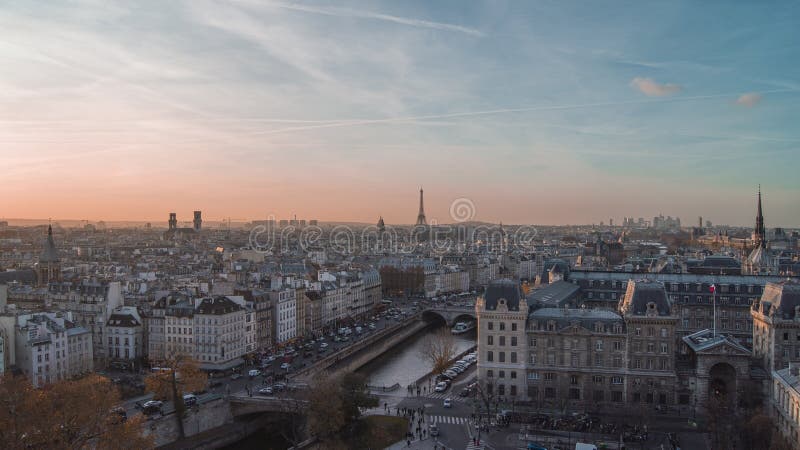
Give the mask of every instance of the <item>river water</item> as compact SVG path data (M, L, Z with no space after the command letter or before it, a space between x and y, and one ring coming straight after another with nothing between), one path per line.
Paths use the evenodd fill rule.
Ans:
M403 387L415 382L431 370L430 362L423 357L421 352L426 340L440 330L436 327L426 328L426 329L418 335L407 340L361 368L359 372L369 376L369 385L374 386L391 386L398 382ZM453 336L455 340L456 354L463 352L476 344L476 331L474 329L466 333ZM446 327L443 323L440 327Z

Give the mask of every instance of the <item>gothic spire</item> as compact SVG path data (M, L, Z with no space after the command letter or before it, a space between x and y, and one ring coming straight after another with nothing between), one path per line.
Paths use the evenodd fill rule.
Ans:
M766 235L763 216L760 183L758 186L758 201L756 223L754 233L757 246L765 246L766 242Z

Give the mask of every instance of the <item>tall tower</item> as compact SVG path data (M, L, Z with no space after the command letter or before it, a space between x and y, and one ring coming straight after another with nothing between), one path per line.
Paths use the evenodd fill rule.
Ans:
M766 234L763 217L761 196L760 183L758 189L758 201L756 223L753 238L757 247L764 247L766 244Z
M200 231L201 229L202 224L201 211L194 211L194 218L193 223L195 232L196 231Z
M36 267L37 271L37 280L39 286L45 286L52 282L60 282L62 279L60 259L59 253L53 239L52 226L48 226L48 233L45 241L43 250L39 257Z
M177 222L176 213L172 212L170 214L169 212L169 217L168 226L169 230L175 230L177 227Z
M424 211L423 196L423 191L421 187L420 190L419 211L416 223L417 227L418 226L422 225L423 226L427 225L426 219Z

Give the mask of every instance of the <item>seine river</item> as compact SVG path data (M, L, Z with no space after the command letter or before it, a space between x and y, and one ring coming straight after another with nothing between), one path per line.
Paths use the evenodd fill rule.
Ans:
M422 349L426 340L438 331L438 328L428 328L418 336L411 338L360 369L358 371L369 376L369 384L373 386L391 386L398 382L404 388L430 371L430 364L422 355ZM475 345L476 332L474 329L466 334L454 335L458 354Z

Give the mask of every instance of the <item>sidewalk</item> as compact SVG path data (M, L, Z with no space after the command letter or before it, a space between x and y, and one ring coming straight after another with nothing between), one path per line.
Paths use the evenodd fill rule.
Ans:
M388 450L417 449L432 450L435 445L437 449L448 450L454 450L446 446L434 438L429 438L422 440L418 440L412 441L410 447L407 442L408 441L403 440L396 443L386 448Z

